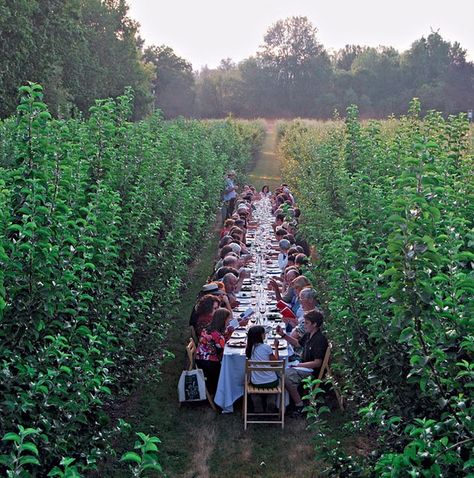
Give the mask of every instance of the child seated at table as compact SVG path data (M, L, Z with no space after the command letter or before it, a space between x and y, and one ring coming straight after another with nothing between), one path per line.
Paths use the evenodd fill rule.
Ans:
M271 346L265 343L265 330L263 326L257 325L251 327L248 331L246 351L246 356L249 360L258 361L274 361L279 360L278 346L279 344L278 338L274 340L274 352ZM279 385L279 378L275 372L269 371L264 371L260 372L252 372L251 379L251 384L257 388L273 388ZM265 411L267 407L267 395L262 395L262 406Z

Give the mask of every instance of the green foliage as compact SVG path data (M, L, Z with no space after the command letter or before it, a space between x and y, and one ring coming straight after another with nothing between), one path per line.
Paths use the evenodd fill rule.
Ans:
M42 88L34 83L20 88L21 100L16 117L0 123L0 341L0 429L5 432L18 429L19 424L41 432L38 458L44 470L52 470L53 476L70 476L93 467L104 451L109 418L104 411L104 403L133 386L147 370L159 370L160 361L168 356L163 346L173 305L177 302L187 272L187 266L218 206L226 168L242 169L250 159L252 151L262 134L260 125L232 121L202 124L196 121L165 122L158 115L139 123L128 122L134 99L130 90L116 100L100 100L92 107L88 120L53 120L44 103ZM16 451L12 458L17 468L19 457Z
M140 438L135 443L134 449L138 451L129 451L123 454L120 461L128 463L132 472L132 476L137 478L142 477L147 470L152 470L161 472L162 468L158 460L158 448L156 444L160 443L160 439L154 436L149 436L143 433L139 432L135 434Z
M148 112L151 99L150 82L154 74L146 68L142 62L141 41L138 37L138 24L127 16L128 8L124 0L105 1L97 0L80 1L74 0L66 2L59 0L9 0L0 2L0 61L2 68L0 74L0 118L14 113L17 101L17 87L29 81L45 84L45 97L54 115L67 116L74 115L77 110L86 112L95 99L120 95L126 86L131 85L136 92L134 110L136 116L141 117Z
M35 443L31 440L40 434L40 429L25 428L20 425L18 428L18 433L12 432L8 432L3 436L2 441L10 445L11 451L9 454L0 456L0 464L4 466L6 470L6 475L8 478L17 477L27 477L31 475L26 470L32 466L39 466L40 463L38 459L39 453L38 449Z
M286 179L294 188L305 219L301 227L310 242L315 244L319 259L313 272L327 312L326 328L335 345L336 362L333 367L354 405L360 407L361 417L357 424L363 431L378 430L379 441L373 455L365 460L365 473L380 476L460 476L472 471L472 385L473 321L472 296L473 196L472 177L473 153L469 146L468 124L464 115L444 119L439 113L429 112L423 119L419 119L420 103L414 99L407 116L398 121L360 123L356 107L348 108L346 123L336 122L320 127L295 123L281 127L280 150L286 161Z

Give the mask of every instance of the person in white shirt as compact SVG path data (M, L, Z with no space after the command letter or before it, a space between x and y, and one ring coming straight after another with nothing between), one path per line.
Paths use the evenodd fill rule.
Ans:
M256 361L268 361L279 360L278 348L279 344L278 338L274 340L274 351L270 345L265 343L265 330L263 326L256 325L251 327L248 332L246 352L246 356L249 360ZM275 388L279 383L279 378L275 372L269 371L264 371L260 372L252 372L251 379L251 384L258 388ZM267 395L262 395L262 407L265 411L267 408Z
M291 247L291 243L287 240L283 239L279 241L279 246L280 252L278 256L278 264L283 273L288 263L288 251Z

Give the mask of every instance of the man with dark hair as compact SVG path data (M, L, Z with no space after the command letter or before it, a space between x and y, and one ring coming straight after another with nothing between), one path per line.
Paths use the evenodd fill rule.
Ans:
M295 404L295 414L301 416L304 404L297 389L303 379L310 376L317 377L321 368L328 345L328 341L321 331L324 318L320 311L315 309L304 313L304 322L305 334L299 339L289 336L279 325L276 332L291 345L302 348L302 361L296 366L292 366L285 372L285 388L287 389Z

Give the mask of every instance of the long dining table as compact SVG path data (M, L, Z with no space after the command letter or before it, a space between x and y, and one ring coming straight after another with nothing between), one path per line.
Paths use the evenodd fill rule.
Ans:
M277 243L272 226L273 218L269 199L265 198L254 203L255 209L252 214L253 228L249 228L246 236L247 246L252 257L251 262L248 267L250 271L250 278L244 280L242 288L236 295L240 305L233 310L233 318L238 318L250 308L254 311L247 325L235 329L224 350L220 374L214 402L223 409L223 413L232 413L234 402L244 395L245 366L246 360L245 352L247 331L252 325L263 325L266 331L266 341L272 346L276 335L276 328L278 324L282 325L282 317L276 306L276 300L273 292L268 290L268 282L270 278L280 276L282 272L278 264L278 258ZM278 337L280 342L279 349L279 357L285 360L294 353L286 341Z

